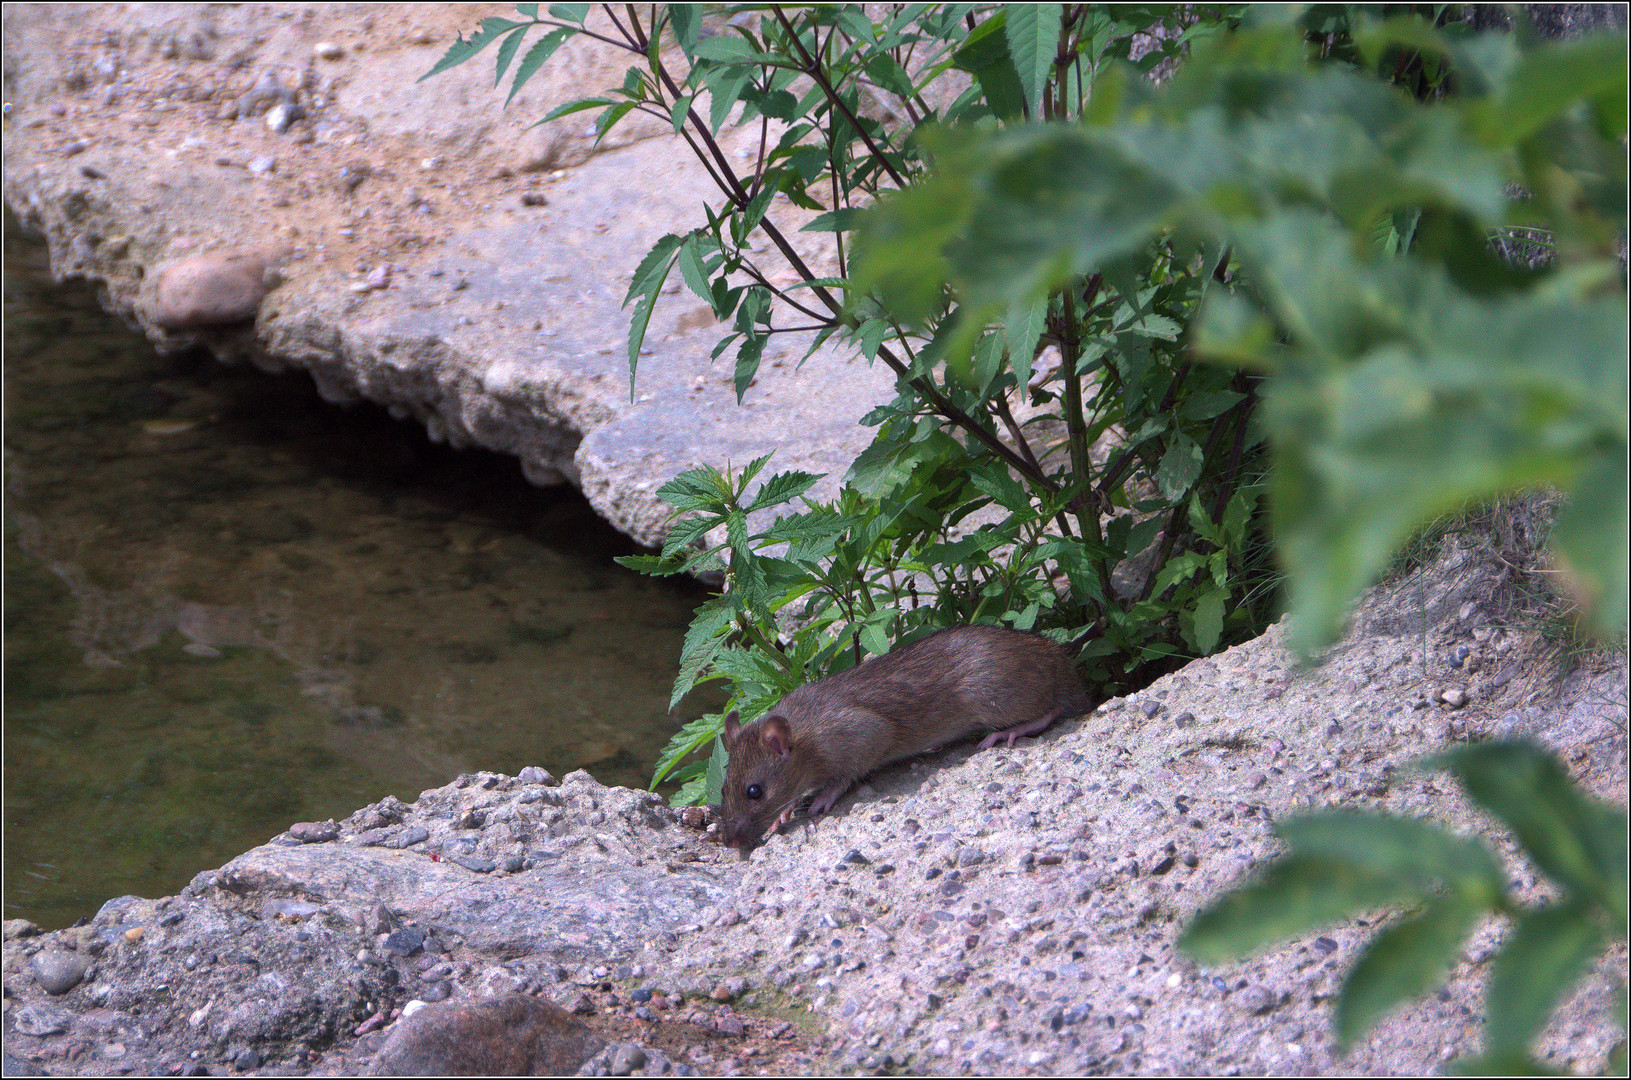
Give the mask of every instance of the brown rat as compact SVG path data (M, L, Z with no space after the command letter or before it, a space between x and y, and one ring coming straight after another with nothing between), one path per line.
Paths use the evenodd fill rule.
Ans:
M725 718L724 738L729 757L721 807L724 843L734 847L752 846L790 819L801 797L815 789L812 815L827 811L855 781L886 764L942 746L982 729L989 731L980 748L1040 732L1059 719L1083 713L1092 705L1067 651L1042 636L993 626L973 625L943 630L838 674L792 691L759 722L743 728L735 711Z

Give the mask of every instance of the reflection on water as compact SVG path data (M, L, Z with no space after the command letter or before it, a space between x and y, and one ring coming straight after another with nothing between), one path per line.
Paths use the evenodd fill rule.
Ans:
M588 769L604 782L642 786L667 735L707 706L687 702L670 718L666 706L684 629L704 592L686 583L638 578L609 561L634 549L571 492L532 489L509 458L448 451L370 408L341 411L322 404L305 375L274 378L198 355L163 359L79 292L49 285L42 251L7 232L5 290L4 916L63 926L117 894L164 895L297 821L342 816L389 793L407 800L465 770Z

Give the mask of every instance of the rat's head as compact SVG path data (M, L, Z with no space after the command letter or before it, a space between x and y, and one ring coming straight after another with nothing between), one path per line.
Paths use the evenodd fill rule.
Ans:
M739 724L737 712L733 711L724 720L724 739L729 758L722 794L723 839L727 846L745 848L755 845L771 831L783 809L803 792L796 789L797 769L791 744L791 732L785 716L773 714L746 728Z

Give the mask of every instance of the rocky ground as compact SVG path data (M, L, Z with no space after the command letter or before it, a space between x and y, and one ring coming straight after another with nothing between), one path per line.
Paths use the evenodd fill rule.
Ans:
M337 823L303 823L165 899L113 899L87 925L45 935L23 922L5 925L4 1022L7 1073L344 1074L411 1064L600 1073L1434 1073L1481 1044L1481 988L1508 926L1481 926L1443 988L1391 1017L1345 1058L1331 1047L1331 1000L1376 917L1341 925L1236 966L1204 970L1173 949L1187 915L1278 851L1271 823L1301 809L1337 805L1425 816L1490 839L1524 902L1546 899L1549 885L1447 779L1402 766L1445 745L1492 736L1542 740L1597 797L1626 805L1626 671L1623 652L1569 652L1524 592L1538 579L1520 513L1494 541L1452 541L1422 571L1371 592L1349 635L1312 671L1295 667L1276 629L1012 749L956 749L880 773L816 821L799 821L745 859L717 844L704 816L577 774L470 775L405 805L388 799ZM5 199L26 225L48 236L55 270L103 282L107 301L167 348L201 341L224 358L305 367L332 398L371 397L419 419L443 438L513 452L538 482L575 482L610 521L647 542L662 532L655 486L694 461L743 460L776 446L777 466L839 471L860 445L855 423L888 382L839 356L768 366L746 408L737 406L705 316L678 296L659 313L635 402L629 401L621 299L629 271L659 233L691 220L704 182L670 140L643 137L591 154L582 126L525 128L556 100L620 81L620 57L586 48L502 115L481 62L415 86L454 34L488 12L420 6L12 7L5 17ZM1550 1066L1597 1072L1618 1040L1609 995L1628 973L1623 943L1601 957L1536 1048ZM250 327L197 329L169 271L200 255L278 269Z
M1531 737L1553 748L1587 791L1623 807L1628 793L1624 653L1565 654L1537 621L1510 553L1462 542L1411 577L1373 590L1349 634L1315 670L1298 670L1282 645L1283 626L1011 749L958 748L878 773L824 818L798 821L745 858L719 845L702 811L673 811L652 794L601 786L585 774L468 775L407 805L388 799L337 823L304 823L162 900L111 900L88 925L42 936L26 923L6 924L4 977L8 1072L214 1074L241 1071L340 1075L416 1062L435 1071L495 1071L510 1059L479 1056L564 1038L587 1074L896 1072L1021 1075L1063 1073L1434 1074L1481 1045L1481 988L1510 927L1494 920L1476 930L1444 987L1391 1016L1345 1058L1333 1051L1330 1010L1344 973L1376 925L1371 915L1238 964L1207 970L1173 946L1187 916L1279 851L1272 823L1301 809L1340 806L1427 817L1485 838L1507 863L1517 899L1543 903L1553 888L1446 777L1403 768L1426 752L1482 737ZM1611 995L1628 974L1624 942L1605 953L1553 1019L1536 1051L1551 1068L1598 1072L1624 1034L1612 1022ZM415 1000L458 1010L518 1009L516 995L554 1004L562 1013L454 1014L458 1038L389 1026ZM515 1067L540 1072L572 1071L540 1051Z

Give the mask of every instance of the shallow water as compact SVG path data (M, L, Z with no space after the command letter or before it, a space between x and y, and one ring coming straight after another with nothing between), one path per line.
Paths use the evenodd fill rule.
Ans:
M718 701L689 699L671 716L666 708L684 629L705 592L691 583L641 578L610 562L636 550L571 491L531 488L511 458L439 448L371 406L342 410L323 404L305 375L275 377L198 355L167 358L95 306L87 289L51 285L42 250L8 231L5 256L4 915L62 927L118 894L162 896L299 821L341 817L389 793L406 800L465 771L542 765L558 775L583 766L603 782L643 786L667 736Z

